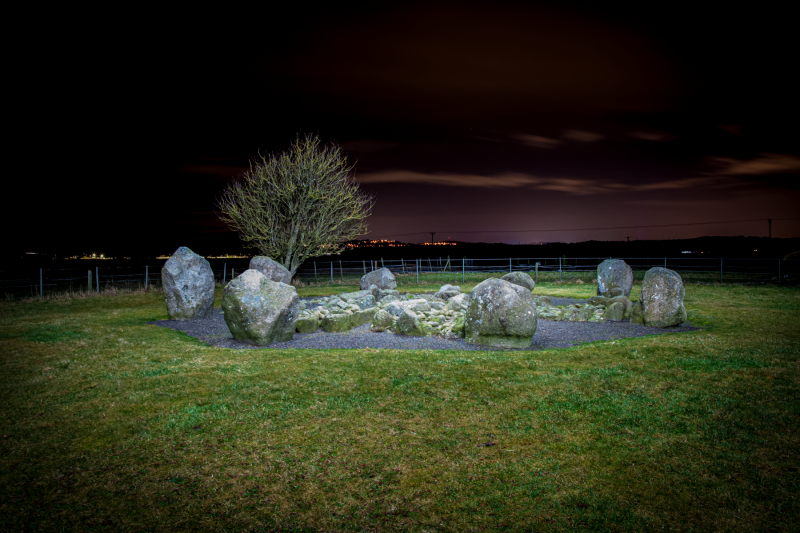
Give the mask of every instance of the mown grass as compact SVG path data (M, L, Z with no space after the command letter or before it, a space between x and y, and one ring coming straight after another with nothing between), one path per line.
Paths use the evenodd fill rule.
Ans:
M576 348L526 353L374 350L227 350L208 347L182 333L145 324L166 317L162 294L140 293L0 305L0 529L12 531L533 531L541 530L640 531L656 530L731 531L797 530L800 375L798 371L800 291L795 288L690 285L685 299L690 318L702 331L587 344ZM535 293L582 297L594 294L594 286L541 282ZM301 295L357 289L346 286L299 288Z

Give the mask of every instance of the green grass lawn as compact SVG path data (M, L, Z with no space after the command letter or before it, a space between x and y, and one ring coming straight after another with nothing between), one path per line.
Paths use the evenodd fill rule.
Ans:
M514 531L569 530L612 531L796 531L798 527L800 424L800 291L796 287L689 285L685 293L689 320L703 331L587 344L579 347L535 352L489 352L365 350L231 350L211 348L179 332L145 324L167 316L162 293L139 293L0 304L0 531ZM534 294L583 297L594 294L595 286L543 282ZM301 296L356 290L352 285L300 287ZM401 277L399 289L435 291L440 279L422 286ZM461 285L468 291L478 280Z

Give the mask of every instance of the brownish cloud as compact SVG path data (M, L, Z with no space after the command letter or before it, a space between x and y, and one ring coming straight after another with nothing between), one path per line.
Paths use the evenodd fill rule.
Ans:
M568 130L563 133L562 137L568 140L573 141L585 143L590 143L599 141L605 138L605 136L597 133L579 130Z
M358 176L359 183L366 184L398 183L470 188L521 188L558 191L577 196L598 195L617 193L665 190L691 190L735 187L741 183L722 177L696 177L633 185L615 182L603 182L589 179L573 178L554 178L540 177L522 173L505 173L491 176L439 173L426 173L403 170L389 170L384 172L366 173Z
M526 134L515 135L515 137L518 141L526 145L541 149L552 149L563 143L560 140L542 136Z
M656 131L636 131L629 134L632 138L653 142L665 142L670 141L675 139L675 137L669 133Z
M711 167L715 168L717 174L733 176L745 176L779 174L792 174L800 172L800 157L789 154L767 153L761 153L758 157L747 160L743 160L731 158L710 158L706 161Z

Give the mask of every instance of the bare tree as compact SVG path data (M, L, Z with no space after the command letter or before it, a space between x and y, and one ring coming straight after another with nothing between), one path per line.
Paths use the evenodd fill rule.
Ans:
M319 138L315 135L296 139L287 152L267 157L259 155L242 177L230 183L217 202L221 220L238 233L246 245L282 264L293 275L305 259L329 253L340 253L344 248L345 242L365 233L367 229L366 218L370 215L374 201L373 197L361 191L351 172L354 167L348 165L340 147L333 145L321 147Z

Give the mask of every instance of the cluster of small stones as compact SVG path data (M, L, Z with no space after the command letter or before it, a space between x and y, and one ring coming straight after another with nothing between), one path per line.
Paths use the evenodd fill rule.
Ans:
M297 332L302 333L314 332L319 328L329 332L337 332L346 331L369 322L371 330L377 332L386 331L399 334L419 336L441 336L447 338L464 337L464 316L468 295L462 294L457 286L445 286L435 295L426 294L416 295L406 294L402 295L395 289L379 289L373 284L369 289L327 297L320 297L301 302L300 313L297 323ZM438 295L445 292L447 300Z
M591 322L620 321L624 318L630 318L635 304L631 300L624 296L609 298L601 296L595 296L588 299L586 303L554 306L549 296L535 297L537 304L537 318L554 321L584 321Z

